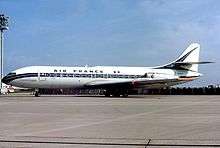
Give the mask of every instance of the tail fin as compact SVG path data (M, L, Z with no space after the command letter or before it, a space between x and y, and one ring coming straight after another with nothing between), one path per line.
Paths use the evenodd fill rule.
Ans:
M178 65L188 70L198 72L199 57L200 51L200 45L197 43L192 43L181 55L176 61L175 59L175 63L179 63L176 65Z
M200 45L197 43L192 43L176 60L168 64L162 66L156 67L159 68L166 68L180 70L187 70L191 71L198 72L198 64L202 64L211 63L213 62L199 62Z

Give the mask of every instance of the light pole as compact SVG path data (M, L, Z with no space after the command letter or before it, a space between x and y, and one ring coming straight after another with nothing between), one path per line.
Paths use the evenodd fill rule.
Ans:
M2 85L3 71L3 50L4 52L3 47L3 40L4 42L3 34L5 30L8 30L8 21L9 17L7 17L3 14L0 14L0 36L1 40L0 38L1 42L0 40L1 46L1 61L0 59L1 63L0 76L0 95L2 92Z

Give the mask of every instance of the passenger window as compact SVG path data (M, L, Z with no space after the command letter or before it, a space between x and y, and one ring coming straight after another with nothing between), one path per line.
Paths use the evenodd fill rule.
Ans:
M62 76L63 77L67 77L67 74L63 73Z
M44 77L46 75L44 73L40 73L40 77Z
M46 77L50 77L50 74L48 73L46 73Z
M102 74L98 74L97 73L96 78L103 78L103 75Z
M132 78L136 78L136 76L134 75L129 76Z
M83 77L84 77L88 76L85 74L80 75Z
M115 75L112 75L112 78L117 78L119 76Z
M104 78L108 78L108 75L106 74L103 75Z
M123 78L123 75L118 75L119 78Z
M129 78L129 75L124 75L124 78Z
M54 73L50 73L50 77L54 77L56 75Z
M68 77L73 77L73 74L68 74Z
M80 77L80 74L75 74L75 77Z

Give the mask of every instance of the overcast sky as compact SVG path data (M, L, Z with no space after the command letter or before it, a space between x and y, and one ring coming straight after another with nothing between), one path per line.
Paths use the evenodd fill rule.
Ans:
M219 84L220 60L219 56L220 46L220 0L153 0L18 0L0 0L0 13L4 13L10 17L10 30L5 33L5 65L4 69L6 73L24 66L37 65L63 65L67 66L84 65L88 64L92 66L99 65L148 66L155 66L164 64L176 58L190 43L197 42L201 44L201 60L206 61L215 61L215 64L205 65L200 65L200 72L204 74L201 79L189 84L192 86L198 85L203 86L210 84Z

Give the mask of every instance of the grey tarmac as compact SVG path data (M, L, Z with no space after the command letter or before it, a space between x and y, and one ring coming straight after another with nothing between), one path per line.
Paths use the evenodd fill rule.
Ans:
M0 147L75 147L79 148L90 147L88 148L103 147L109 148L116 147L128 148L139 147L195 147L214 147L220 146L220 96L130 96L127 98L106 98L102 96L47 96L35 97L23 95L18 96L14 95L12 96L0 96Z

